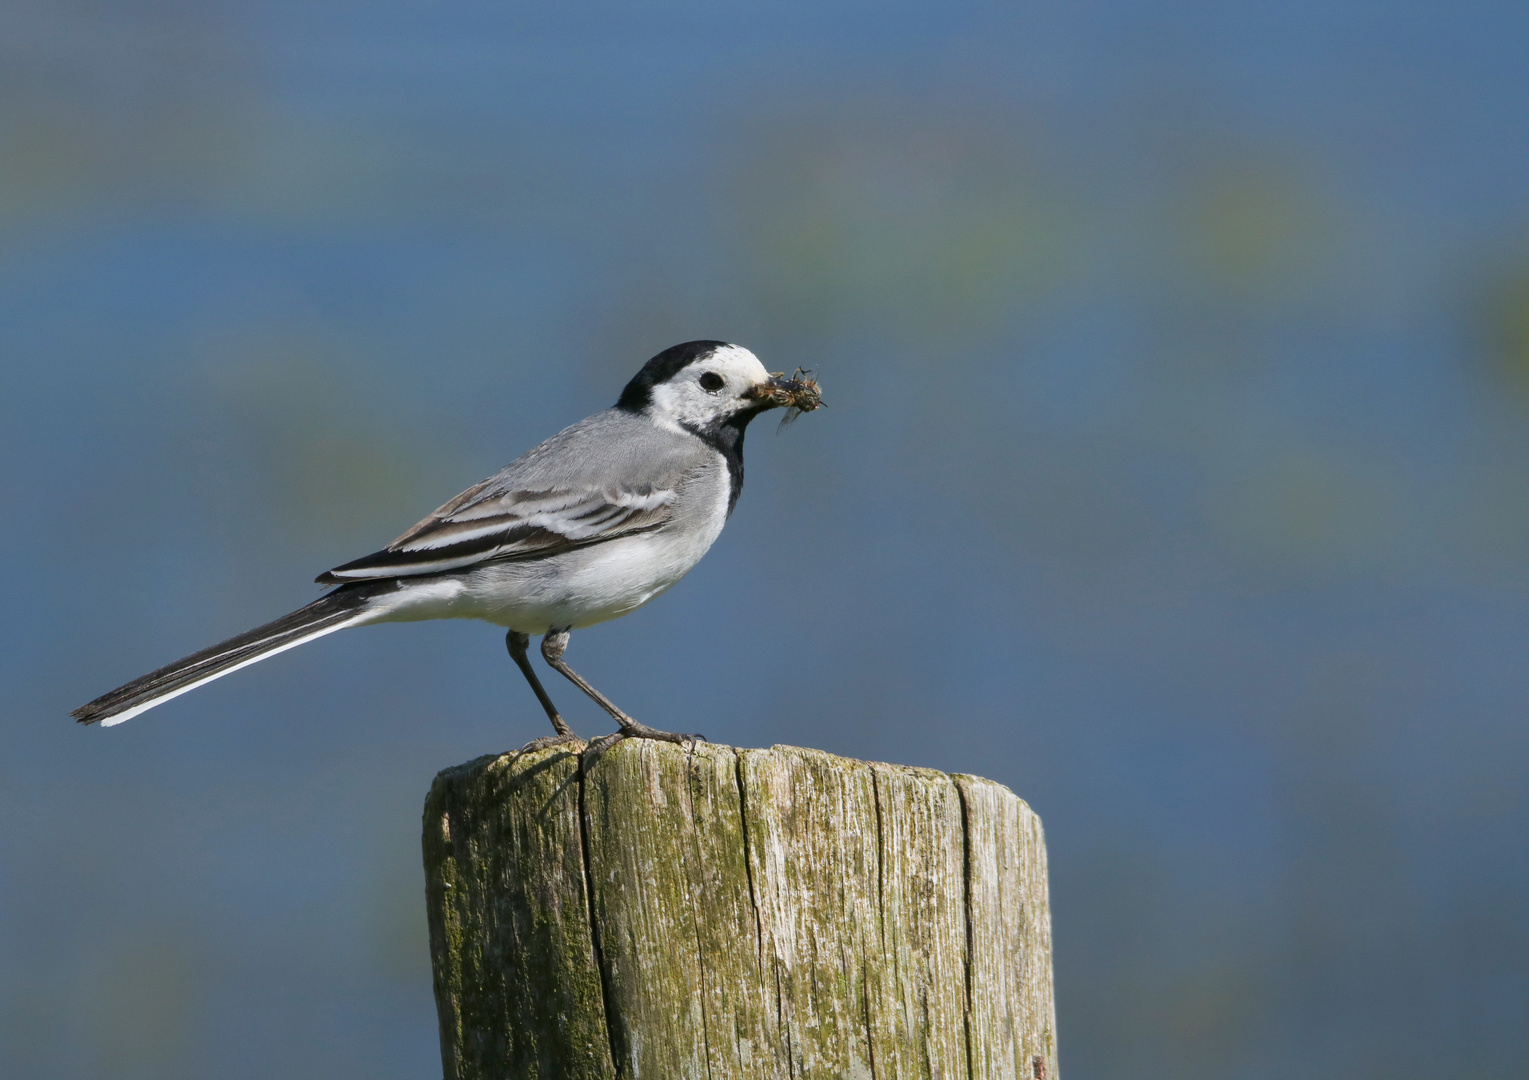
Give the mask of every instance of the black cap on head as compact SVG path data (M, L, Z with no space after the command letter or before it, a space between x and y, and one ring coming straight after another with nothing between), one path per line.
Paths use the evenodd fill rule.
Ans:
M631 412L638 412L651 403L651 387L668 381L692 362L703 359L729 343L715 340L696 340L672 346L650 359L624 389L615 407Z

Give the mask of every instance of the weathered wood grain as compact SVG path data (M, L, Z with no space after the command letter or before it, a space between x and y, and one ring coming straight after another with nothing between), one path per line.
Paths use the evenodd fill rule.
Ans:
M758 924L750 891L736 757L732 749L701 744L688 755L667 744L645 741L617 746L590 769L584 784L590 876L621 1074L633 1077L731 1077L785 1075L773 991L769 994L758 943Z
M880 960L872 1015L878 1078L943 1078L968 1076L967 1013L967 944L964 829L960 793L950 776L935 771L875 764L880 860Z
M1044 838L1039 818L1006 788L985 779L963 775L955 778L963 798L967 844L967 876L971 969L971 1007L969 1012L974 1075L995 1080L1038 1080L1056 1077L1056 1053L1051 931Z
M1056 1077L1044 844L1038 819L1014 794L988 780L851 760L803 749L747 750L628 741L585 763L562 750L481 759L438 776L425 811L425 859L444 1066L447 1078L481 1077L734 1078L922 1080Z
M438 775L424 811L424 844L432 958L445 1075L462 1080L562 1080L610 1080L615 1076L586 897L579 814L578 758L571 754L556 752L482 759Z

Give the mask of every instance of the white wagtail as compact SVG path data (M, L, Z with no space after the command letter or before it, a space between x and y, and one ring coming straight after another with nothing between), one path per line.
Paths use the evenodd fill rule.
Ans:
M547 743L574 739L531 666L526 653L531 634L544 634L540 651L547 662L598 703L620 726L617 734L680 741L685 737L655 730L633 720L573 670L563 659L571 631L627 614L676 584L715 542L741 493L744 433L751 418L776 406L806 412L822 403L815 382L769 374L750 350L720 341L694 341L671 347L650 360L625 387L616 405L572 425L448 502L380 551L324 572L316 581L337 587L303 608L141 677L73 711L79 722L115 725L232 671L342 628L378 622L472 617L508 628L507 647L557 732Z

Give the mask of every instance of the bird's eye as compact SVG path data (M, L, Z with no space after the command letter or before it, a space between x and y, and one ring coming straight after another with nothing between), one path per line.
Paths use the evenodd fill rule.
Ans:
M713 372L705 372L699 378L699 385L705 390L713 393L720 390L724 385L724 378Z

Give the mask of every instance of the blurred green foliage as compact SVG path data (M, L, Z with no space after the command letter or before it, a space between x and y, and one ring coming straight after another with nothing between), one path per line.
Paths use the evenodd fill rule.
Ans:
M912 100L893 112L886 102L860 104L850 101L826 111L817 103L796 115L779 115L750 127L726 176L727 231L738 235L755 302L764 305L762 320L804 340L871 324L923 351L933 350L928 362L946 369L963 365L964 358L949 353L1001 335L1024 307L1057 286L1077 257L1074 208L1027 159L1021 132L1010 117L981 118L979 113L938 110Z
M1526 251L1523 258L1514 260L1499 268L1485 282L1481 306L1484 337L1489 344L1496 362L1496 374L1517 393L1529 393L1529 243L1525 243Z

